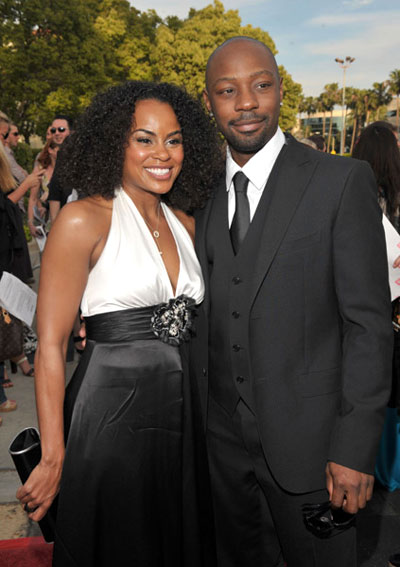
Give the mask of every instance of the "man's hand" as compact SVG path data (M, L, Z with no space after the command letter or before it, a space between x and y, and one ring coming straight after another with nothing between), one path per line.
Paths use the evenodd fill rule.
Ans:
M360 509L364 508L366 504L372 497L374 480L373 476L354 470L329 461L326 468L327 488L333 508L342 508L346 513L355 514Z

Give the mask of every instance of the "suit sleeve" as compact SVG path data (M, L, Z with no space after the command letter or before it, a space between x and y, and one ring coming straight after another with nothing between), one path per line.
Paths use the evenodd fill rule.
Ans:
M343 326L342 387L341 407L331 437L329 460L362 472L373 474L376 455L383 425L386 404L390 393L393 330L391 324L391 307L388 280L388 269L385 240L382 222L382 214L377 202L377 187L369 165L361 161L355 162L347 178L333 230L333 257L335 285Z

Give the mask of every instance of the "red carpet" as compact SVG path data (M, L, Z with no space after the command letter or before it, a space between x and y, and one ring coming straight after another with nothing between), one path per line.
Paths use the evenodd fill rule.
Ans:
M22 538L0 541L0 567L51 567L53 548L53 544L47 544L42 537L32 537L28 538Z

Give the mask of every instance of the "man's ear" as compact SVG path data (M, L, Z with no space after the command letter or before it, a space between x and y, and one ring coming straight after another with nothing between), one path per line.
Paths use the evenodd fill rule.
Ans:
M203 100L207 109L209 112L210 114L212 111L211 106L208 93L206 89L204 89L203 92Z

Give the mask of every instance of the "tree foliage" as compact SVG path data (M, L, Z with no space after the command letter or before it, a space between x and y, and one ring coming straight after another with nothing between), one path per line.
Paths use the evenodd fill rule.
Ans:
M43 135L49 122L56 113L78 115L87 105L95 94L111 85L130 79L164 80L183 85L193 94L200 97L204 86L204 76L207 59L214 49L225 40L236 35L246 35L263 41L275 54L277 50L273 41L266 31L250 26L243 26L237 10L226 10L219 0L200 10L191 9L187 18L183 20L173 15L162 20L153 9L141 13L126 0L5 0L0 0L0 109L12 117L26 137L35 131ZM295 82L284 68L280 67L285 93L281 116L281 125L285 130L295 125L297 109L301 93L301 86Z

